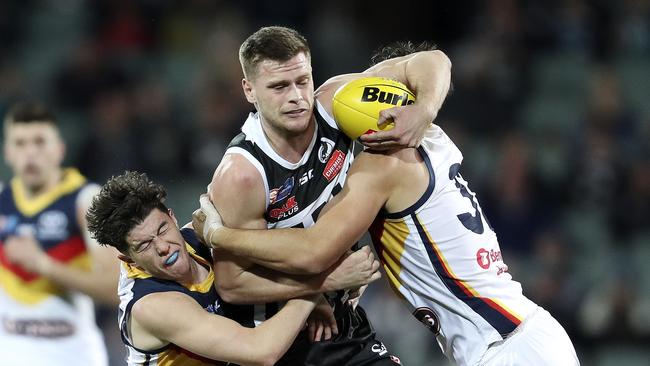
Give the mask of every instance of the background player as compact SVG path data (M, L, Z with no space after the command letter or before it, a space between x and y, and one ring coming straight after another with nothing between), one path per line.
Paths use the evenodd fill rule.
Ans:
M111 251L100 247L88 236L84 214L99 186L90 183L74 168L61 168L65 150L55 116L44 106L37 103L23 103L12 106L4 119L4 158L15 176L0 195L0 319L0 352L3 356L3 365L106 365L107 359L102 338L95 323L93 306L90 297L103 303L116 304L117 260Z

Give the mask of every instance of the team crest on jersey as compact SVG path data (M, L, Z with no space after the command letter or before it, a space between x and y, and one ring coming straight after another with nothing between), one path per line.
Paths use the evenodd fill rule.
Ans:
M67 216L63 212L56 210L47 211L40 215L37 225L38 238L41 240L61 240L69 236L67 228L68 222Z
M332 155L329 160L323 172L323 176L330 182L339 173L345 162L346 154L340 150L336 150Z
M283 183L281 187L270 190L269 195L269 204L273 204L281 201L288 197L292 190L294 186L294 178L295 177L291 176Z
M269 216L274 219L278 220L287 218L292 215L296 213L299 209L295 196L291 196L287 201L282 207L270 210Z
M322 136L321 140L321 144L318 151L318 158L321 163L326 163L332 152L335 145L333 141Z

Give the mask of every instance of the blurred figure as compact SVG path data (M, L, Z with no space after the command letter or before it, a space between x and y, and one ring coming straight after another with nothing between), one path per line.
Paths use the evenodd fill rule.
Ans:
M65 146L58 129L57 120L45 106L33 102L13 106L6 115L4 122L4 149L5 159L15 176L0 195L0 322L0 350L3 365L106 365L107 357L101 335L95 323L92 299L109 304L117 303L117 259L111 251L100 247L89 237L84 216L92 198L98 192L98 186L89 182L74 168L62 168Z

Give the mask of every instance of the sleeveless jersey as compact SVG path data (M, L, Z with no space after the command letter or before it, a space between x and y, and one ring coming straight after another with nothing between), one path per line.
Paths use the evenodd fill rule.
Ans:
M391 285L398 295L410 303L414 315L434 333L444 353L460 365L475 365L490 344L502 340L512 332L537 306L523 295L520 284L512 279L503 260L496 235L484 215L476 197L459 173L463 155L440 127L433 125L427 132L418 150L429 170L429 185L422 197L409 208L397 213L380 213L370 229L370 233Z
M225 154L240 154L256 167L263 179L266 193L266 208L265 217L268 229L295 227L303 228L311 226L326 203L341 190L353 159L354 142L338 130L337 124L317 101L314 112L316 128L309 146L298 163L289 162L277 154L266 139L258 113L251 113L242 128L242 133L235 137L227 149ZM361 351L365 345L374 342L374 332L363 311L359 306L355 311L346 303L347 291L340 291L327 295L333 307L339 330L339 337L331 341L311 343L301 334L277 365L295 365L299 364L320 365L341 365ZM278 302L259 305L225 305L225 311L228 316L246 326L256 326L276 313L281 306Z
M209 274L204 281L187 287L177 282L154 278L149 274L127 263L122 263L118 292L120 298L119 313L118 319L121 336L127 350L126 362L129 366L153 366L157 365L173 366L177 365L188 366L225 365L225 363L208 359L192 353L173 344L169 344L159 349L153 350L142 350L133 346L128 329L132 307L141 298L152 293L174 291L183 293L191 297L207 311L211 313L222 315L221 306L221 301L213 285L214 281L214 273L211 266L212 260L209 250L199 242L193 230L189 229L182 229L181 232L186 242L186 247L191 256L199 263L210 268Z
M330 199L341 191L349 168L353 160L353 141L339 131L335 122L318 102L314 112L317 127L308 148L298 163L290 163L275 152L265 137L258 114L251 113L242 128L242 132L232 140L225 154L240 154L256 167L263 179L266 193L266 208L265 217L268 229L295 227L302 228L312 226L321 210ZM237 318L248 326L256 325L273 315L278 311L280 305L276 302L263 305L253 305L233 307L238 309Z
M28 364L103 365L108 362L101 335L95 323L93 302L88 296L62 288L46 278L25 270L20 266L9 263L4 252L5 241L13 235L33 235L40 246L51 258L68 266L89 271L91 267L91 259L77 217L77 199L85 189L96 189L96 185L87 183L85 178L75 169L65 169L61 181L50 190L34 198L27 197L20 180L16 177L0 194L0 322L0 353L14 355L16 364ZM5 364L14 364L11 356ZM33 350L37 343L39 352Z

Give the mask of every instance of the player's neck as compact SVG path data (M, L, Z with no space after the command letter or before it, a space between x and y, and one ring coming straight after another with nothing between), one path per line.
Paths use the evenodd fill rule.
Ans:
M316 126L315 120L312 116L312 120L309 124L308 128L303 132L299 134L291 134L284 131L279 131L263 124L263 131L268 142L276 153L286 160L292 163L296 163L302 159L302 157L307 150L313 138L313 136Z
M63 178L63 173L62 169L57 169L44 180L42 184L33 186L27 185L21 178L21 183L27 198L33 198L43 194L49 191L55 187Z
M209 273L209 269L205 267L201 264L195 259L190 256L191 260L190 265L190 281L189 279L190 284L197 284L201 283L205 280Z

